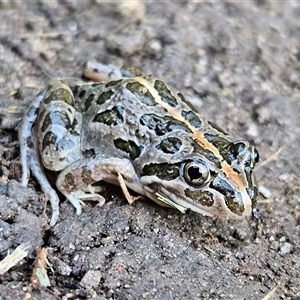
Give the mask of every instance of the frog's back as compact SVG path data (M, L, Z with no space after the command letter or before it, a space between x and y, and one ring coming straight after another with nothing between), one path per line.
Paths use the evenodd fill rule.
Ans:
M203 123L196 114L192 112L187 101L183 102L183 96L170 88L157 78L150 76L141 76L139 77L129 78L106 82L80 85L73 89L75 95L76 101L80 102L83 113L82 150L87 155L91 155L95 153L104 153L108 152L117 156L128 157L132 160L138 159L145 149L150 149L159 144L164 140L171 136L180 136L185 135L186 140L193 140L193 134L190 128L183 122L178 119L181 112L185 113L190 120L199 126ZM173 143L177 144L175 140L170 139Z

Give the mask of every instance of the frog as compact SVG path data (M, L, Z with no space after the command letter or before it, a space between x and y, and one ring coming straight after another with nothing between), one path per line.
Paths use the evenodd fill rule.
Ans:
M141 198L148 198L163 206L176 208L182 212L190 210L203 215L228 220L243 220L250 217L255 209L258 195L258 189L253 170L260 158L257 149L246 140L236 140L218 126L201 115L186 97L162 80L132 67L107 65L91 61L84 65L83 75L91 81L86 82L80 81L72 85L62 79L52 79L44 90L39 93L33 101L24 117L19 130L20 151L22 170L21 184L27 188L31 171L51 205L52 211L50 226L56 225L58 219L60 199L55 189L50 183L46 175L47 169L57 174L56 189L72 203L77 214L81 214L84 200L98 201L100 207L105 204L105 199L101 194L98 183L105 182L119 185L125 197L130 204ZM132 196L131 191L136 193L140 196Z

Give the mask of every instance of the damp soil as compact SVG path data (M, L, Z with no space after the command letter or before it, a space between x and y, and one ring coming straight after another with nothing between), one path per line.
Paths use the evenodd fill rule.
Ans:
M22 243L29 244L28 256L0 277L0 299L170 299L264 299L300 299L300 180L299 176L300 114L300 54L299 25L300 4L295 2L267 2L263 1L222 3L164 2L136 2L110 3L99 1L23 1L15 2L1 0L0 5L0 254L0 261ZM256 206L261 218L239 222L214 219L191 212L183 214L178 211L161 207L148 200L141 200L129 205L118 187L105 186L106 204L100 208L89 202L85 207L81 215L77 216L71 204L62 199L60 206L60 218L55 226L49 227L50 205L46 203L37 181L31 177L28 189L20 186L21 173L17 127L22 115L36 95L46 86L50 78L82 78L82 64L88 60L135 66L168 82L191 100L200 113L238 139L245 139L256 146L260 154L260 161L255 171L262 193ZM50 287L39 287L30 283L38 248L46 248L48 252Z

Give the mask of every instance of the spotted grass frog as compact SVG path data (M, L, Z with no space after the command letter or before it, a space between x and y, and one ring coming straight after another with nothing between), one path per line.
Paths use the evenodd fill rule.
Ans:
M130 203L134 202L138 197L131 196L129 189L162 205L176 208L183 212L189 209L204 215L226 219L241 220L251 215L258 192L253 169L259 158L257 150L246 141L236 141L216 125L199 114L185 97L163 81L133 68L108 66L89 61L85 66L84 75L93 82L75 84L71 88L65 80L55 79L35 98L23 120L19 133L22 170L22 185L27 186L30 175L30 169L39 182L52 207L51 225L56 224L59 214L59 199L57 193L51 186L45 174L45 168L57 172L56 188L75 206L77 214L81 214L81 202L86 199L99 201L100 206L104 204L105 200L97 188L97 183L103 181L120 185L125 196Z

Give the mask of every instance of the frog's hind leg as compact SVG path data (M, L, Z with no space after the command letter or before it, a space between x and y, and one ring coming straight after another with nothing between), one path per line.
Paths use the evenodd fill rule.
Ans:
M31 104L28 113L24 116L20 127L18 131L20 146L20 151L22 170L22 177L21 182L24 187L27 187L30 175L30 157L32 157L34 145L32 143L32 131L33 125L37 118L39 107L41 103L44 98L46 91L42 91L34 100Z
M75 208L78 215L81 213L81 204L82 200L90 200L99 201L99 206L104 204L105 200L102 196L96 193L93 184L100 181L104 181L120 185L126 198L131 201L136 199L128 196L129 194L126 188L130 188L141 194L144 194L140 181L130 160L125 158L108 157L101 155L96 156L82 159L75 162L69 166L60 173L56 183L57 187L72 204Z
M143 76L147 76L147 75L138 69L134 67L125 66L119 67L121 68L111 65L105 65L100 63L94 62L87 62L84 66L83 73L85 77L91 80L98 82L106 81L119 80L125 78L129 78Z
M33 174L36 178L40 184L43 191L45 195L46 199L50 200L52 209L52 215L50 225L53 226L56 222L59 215L59 199L56 193L49 183L44 171L44 167L41 163L41 158L39 153L37 128L34 124L37 118L38 113L41 102L43 101L45 97L46 91L44 90L39 94L31 104L30 108L28 112L24 117L21 125L19 129L20 152L21 156L22 174L22 178L21 182L24 187L27 187L31 170Z
M43 165L48 169L54 171L60 171L73 162L81 158L81 150L80 146L82 122L82 117L81 113L77 111L74 98L73 93L68 85L65 81L55 79L50 82L47 88L45 96L40 106L39 119L39 129L40 149Z

